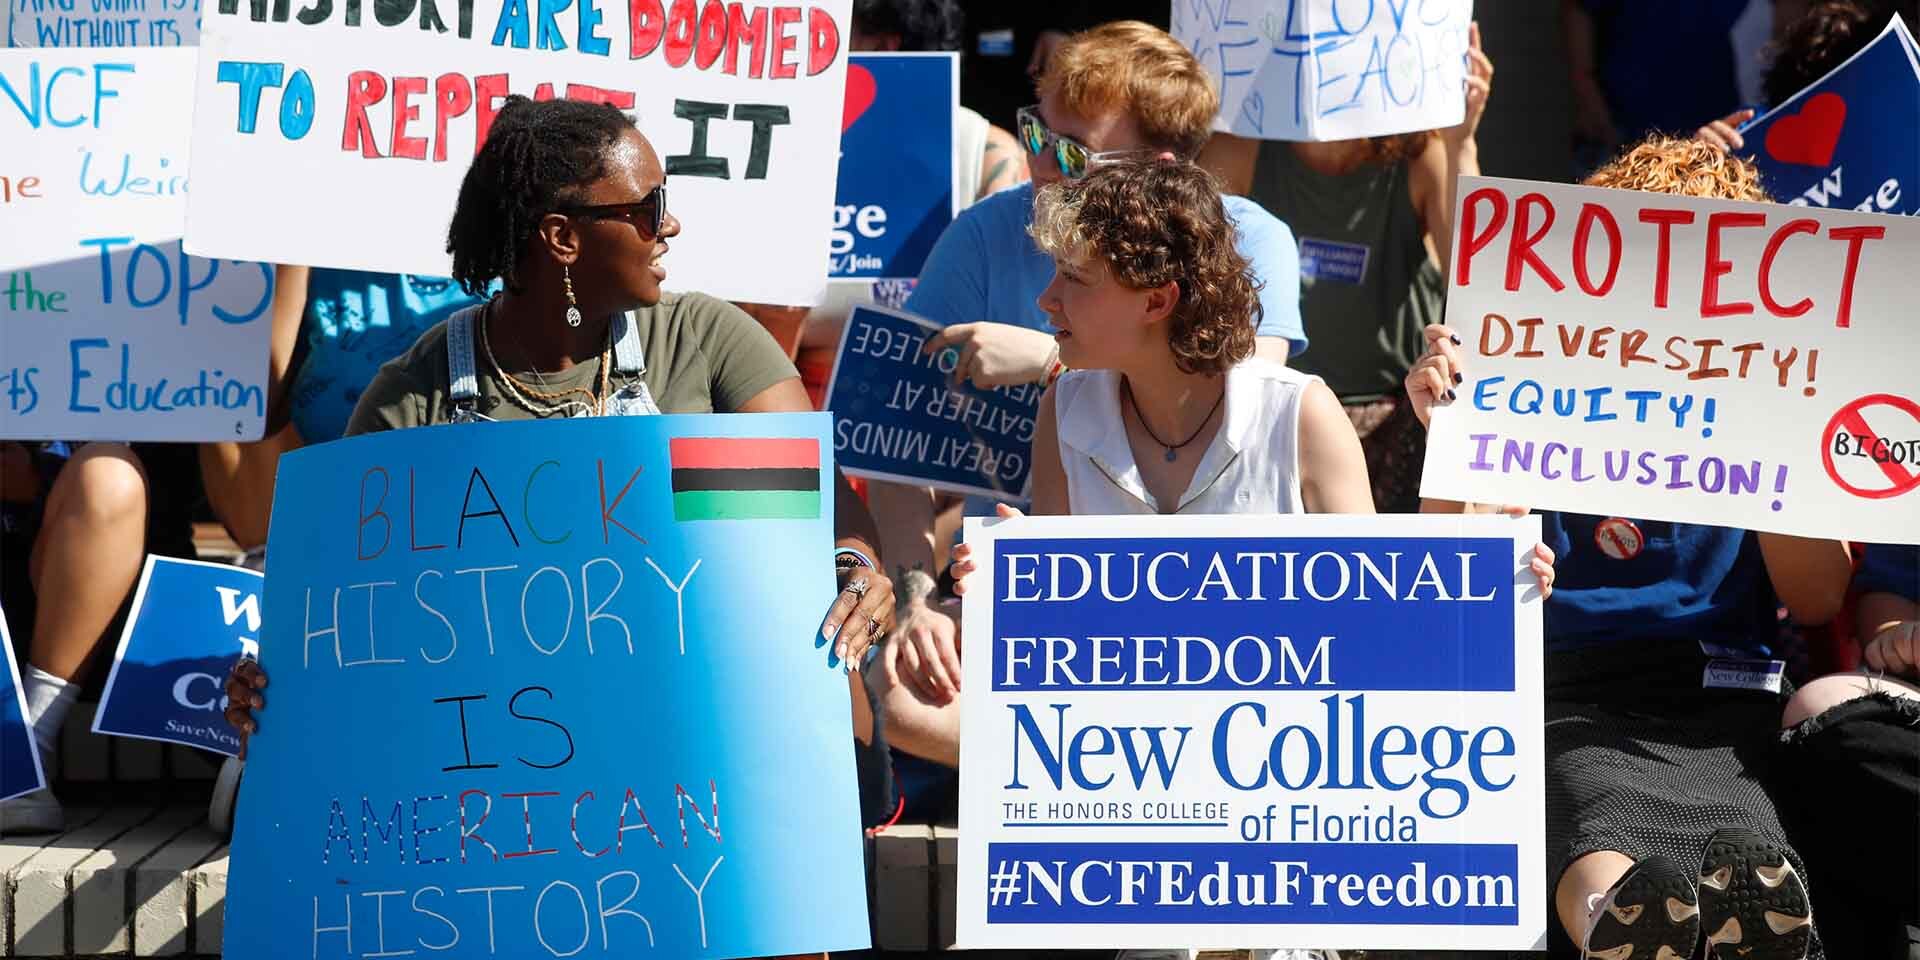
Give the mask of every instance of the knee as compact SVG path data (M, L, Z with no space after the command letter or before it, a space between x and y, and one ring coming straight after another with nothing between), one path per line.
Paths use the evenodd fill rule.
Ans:
M97 524L144 524L148 502L148 483L138 455L125 445L93 443L83 448L62 470L56 483L72 485L69 496L62 498L62 510Z
M1836 674L1818 678L1799 688L1789 700L1783 711L1781 725L1783 729L1791 729L1842 704L1874 692L1875 686L1862 674Z

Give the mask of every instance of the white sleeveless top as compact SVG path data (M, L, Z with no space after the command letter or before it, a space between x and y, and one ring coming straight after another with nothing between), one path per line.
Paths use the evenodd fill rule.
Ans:
M1144 485L1126 433L1120 399L1120 373L1103 370L1071 371L1061 376L1053 390L1059 445L1073 515L1204 514L1287 514L1304 512L1298 465L1298 426L1302 394L1317 378L1268 361L1250 359L1228 370L1223 420L1178 504L1166 511Z

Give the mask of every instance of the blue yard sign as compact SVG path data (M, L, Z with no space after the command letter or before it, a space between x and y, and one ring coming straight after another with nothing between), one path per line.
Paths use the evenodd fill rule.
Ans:
M5 688L0 690L0 802L45 787L37 747L26 720L26 706L19 672L4 611L0 611L0 654L5 660Z
M1030 451L1041 388L1035 383L987 389L952 383L951 376L958 359L954 350L924 354L925 341L940 328L934 323L902 312L859 305L846 323L828 391L828 408L834 415L834 456L848 474L1013 500L1024 500L1030 469Z
M1920 137L1915 136L1914 119L1920 116L1920 54L1901 20L1896 16L1877 39L1835 70L1741 130L1755 163L1760 167L1768 193L1778 201L1795 205L1909 215L1920 213Z
M224 719L223 681L237 656L255 654L261 623L259 600L262 575L237 566L149 556L95 718L93 732L183 744L232 756L238 754L239 737Z
M855 54L849 59L840 161L831 236L828 274L829 278L916 278L937 238L954 217L956 195L953 138L958 86L958 55L950 53Z
M285 455L277 479L260 661L272 679L238 807L224 946L228 958L419 956L747 957L866 948L868 935L847 678L818 644L820 620L833 597L830 421L821 414L648 417L438 426L352 438Z

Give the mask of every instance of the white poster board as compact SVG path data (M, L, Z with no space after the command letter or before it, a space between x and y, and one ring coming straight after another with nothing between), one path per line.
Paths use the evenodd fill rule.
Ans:
M220 0L205 11L194 136L197 188L189 202L187 249L208 256L251 256L275 262L443 276L452 271L445 238L459 187L481 134L507 94L609 101L632 114L667 168L671 209L683 226L666 260L667 286L739 300L787 304L813 303L823 289L843 111L850 0L791 6L695 3L690 0L401 0L363 6L356 0Z
M46 49L0 50L0 268L0 437L24 439L193 441L258 439L263 431L273 271L262 263L185 257L179 249L187 196L188 120L197 49Z
M1218 84L1222 98L1214 129L1256 139L1320 141L1379 136L1448 127L1463 120L1472 0L1174 0L1171 18L1172 34L1188 46Z
M200 0L89 0L8 0L5 9L5 46L11 48L38 47L170 47L198 45L199 37Z
M1546 926L1542 600L1527 565L1541 528L1537 517L1192 516L1188 517L1041 517L967 523L966 537L981 565L966 594L956 937L961 948L1129 948L1544 949Z
M1771 204L1731 202L1511 180L1463 177L1447 321L1459 334L1466 372L1455 401L1433 414L1422 486L1423 496L1866 541L1920 543L1920 335L1911 288L1920 256L1920 222L1907 218Z

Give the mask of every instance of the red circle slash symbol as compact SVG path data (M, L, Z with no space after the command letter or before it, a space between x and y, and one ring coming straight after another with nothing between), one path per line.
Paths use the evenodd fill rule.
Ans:
M1871 489L1855 485L1842 477L1835 461L1834 438L1842 429L1857 437L1875 437L1882 436L1865 420L1864 411L1881 406L1891 407L1911 417L1916 435L1920 435L1920 404L1909 398L1890 394L1874 394L1852 401L1840 409L1829 422L1822 437L1822 453L1824 469L1835 484L1854 496L1869 499L1888 499L1920 488L1920 464L1901 465L1890 458L1870 457L1891 484L1887 488Z

